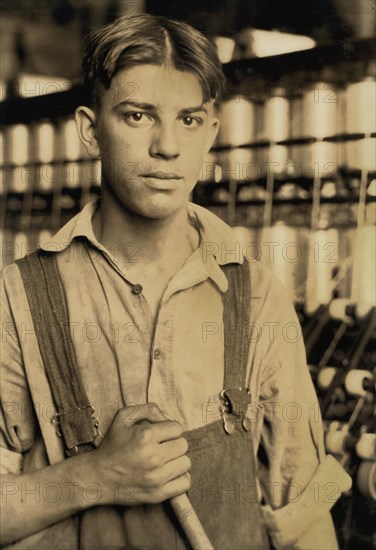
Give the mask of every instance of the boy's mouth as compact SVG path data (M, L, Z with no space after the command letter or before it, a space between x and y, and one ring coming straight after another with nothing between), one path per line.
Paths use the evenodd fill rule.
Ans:
M156 172L152 172L145 174L140 175L143 177L158 179L163 180L175 180L182 179L182 177L173 172L169 172L155 171Z

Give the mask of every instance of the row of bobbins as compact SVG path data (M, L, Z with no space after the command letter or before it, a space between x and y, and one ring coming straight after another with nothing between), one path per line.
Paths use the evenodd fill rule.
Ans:
M350 417L347 422L335 421L325 421L325 442L326 450L337 457L345 466L351 462L351 453L355 453L358 459L356 478L357 485L361 494L376 501L376 434L370 430L370 426L362 425L355 431L354 426L365 403L372 407L375 394L375 379L370 371L363 369L355 369L348 372L344 379L344 388L348 398L355 397L355 405ZM328 366L318 371L317 382L318 388L324 392L328 391L337 372L338 368Z
M29 124L17 124L6 126L0 134L2 140L1 147L2 160L0 168L2 175L2 192L7 209L5 216L6 223L3 232L4 251L3 262L8 263L32 251L40 244L46 243L65 221L64 212L69 213L82 207L92 196L92 189L99 188L101 175L101 160L89 157L78 136L74 117L69 117L58 121L40 120Z
M79 138L74 118L69 117L60 121L42 120L29 124L17 124L6 126L0 135L2 140L1 155L2 182L4 191L25 192L32 188L37 190L46 191L63 186L70 187L79 187L84 186L86 182L100 184L100 173L97 162L89 157Z
M274 88L263 100L251 101L241 95L232 97L222 102L219 108L220 127L215 147L230 147L230 150L208 153L201 175L203 181L217 181L234 177L239 181L256 180L266 175L268 169L272 169L277 177L313 177L317 175L324 177L334 176L337 168L376 170L375 161L375 151L376 143L374 122L376 118L376 82L370 77L362 81L348 84L344 89L327 82L317 82L308 87L302 94L294 97L286 88ZM268 146L248 147L265 141ZM295 139L307 142L294 144Z
M313 313L322 304L329 304L335 292L338 297L361 295L361 300L369 306L374 305L374 266L376 242L374 225L376 220L373 198L376 193L376 179L368 181L368 173L374 171L376 139L373 134L376 104L376 83L368 78L340 89L332 84L319 82L307 89L300 98L288 98L286 90L280 90L262 103L253 103L242 98L234 98L221 105L219 112L221 124L217 145L235 148L213 152L212 160L205 169L218 183L223 176L235 177L238 182L265 176L265 170L273 170L273 177L286 179L287 183L272 193L275 199L289 187L298 188L296 184L288 184L288 177L301 176L311 177L322 198L336 199L343 186L339 180L338 169L342 167L361 170L367 182L365 205L357 201L349 205L341 205L338 228L333 221L332 211L340 209L336 204L317 207L310 225L293 223L298 208L291 207L286 219L272 223L270 217L264 217L262 231L257 227L236 227L240 243L249 250L255 249L266 262L271 259L264 245L278 242L279 247L273 251L272 266L288 288L295 302L305 301L307 313ZM268 201L268 192L255 182L250 188L241 188L237 195L238 205L244 196ZM269 138L268 147L245 147L251 143ZM365 218L360 223L358 211L365 206ZM298 189L299 197L309 197L308 190ZM269 161L260 162L260 155L265 158L269 153ZM307 140L302 143L287 142L296 139ZM366 204L369 198L372 204Z

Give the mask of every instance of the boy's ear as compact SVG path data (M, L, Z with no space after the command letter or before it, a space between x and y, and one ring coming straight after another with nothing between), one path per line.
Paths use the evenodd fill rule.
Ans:
M207 153L211 148L215 140L218 133L219 127L220 122L218 118L212 115L209 125L206 143L205 146L205 152Z
M79 106L75 112L75 119L78 133L80 138L86 149L88 154L93 157L100 157L100 151L98 143L96 137L96 115L94 111L90 108L86 106Z

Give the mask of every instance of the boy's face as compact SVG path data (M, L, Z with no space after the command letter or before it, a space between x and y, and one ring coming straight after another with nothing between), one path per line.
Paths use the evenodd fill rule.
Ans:
M202 90L198 77L188 72L178 71L170 65L140 65L118 72L113 78L109 89L102 92L100 106L93 116L91 131L92 138L89 145L85 142L90 154L101 154L104 184L110 187L115 198L127 209L150 218L167 218L186 206L189 195L197 181L205 153L211 147L218 129L218 121L213 114L213 101L202 104Z

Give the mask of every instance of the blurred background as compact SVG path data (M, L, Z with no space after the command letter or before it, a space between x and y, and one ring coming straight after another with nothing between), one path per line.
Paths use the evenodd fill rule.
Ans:
M208 35L216 45L228 80L227 93L217 107L222 126L215 144L205 160L192 200L210 209L236 229L240 249L247 255L271 266L289 291L302 325L310 371L317 390L325 427L325 445L353 476L353 488L332 509L341 549L376 549L376 477L374 421L376 352L375 347L376 240L375 235L376 158L375 3L371 0L183 0L175 3L165 0L3 0L1 9L0 93L1 215L2 257L4 266L45 242L89 200L100 195L100 160L89 158L78 139L73 118L74 109L84 98L80 82L82 39L91 30L120 16L146 12L186 20Z

